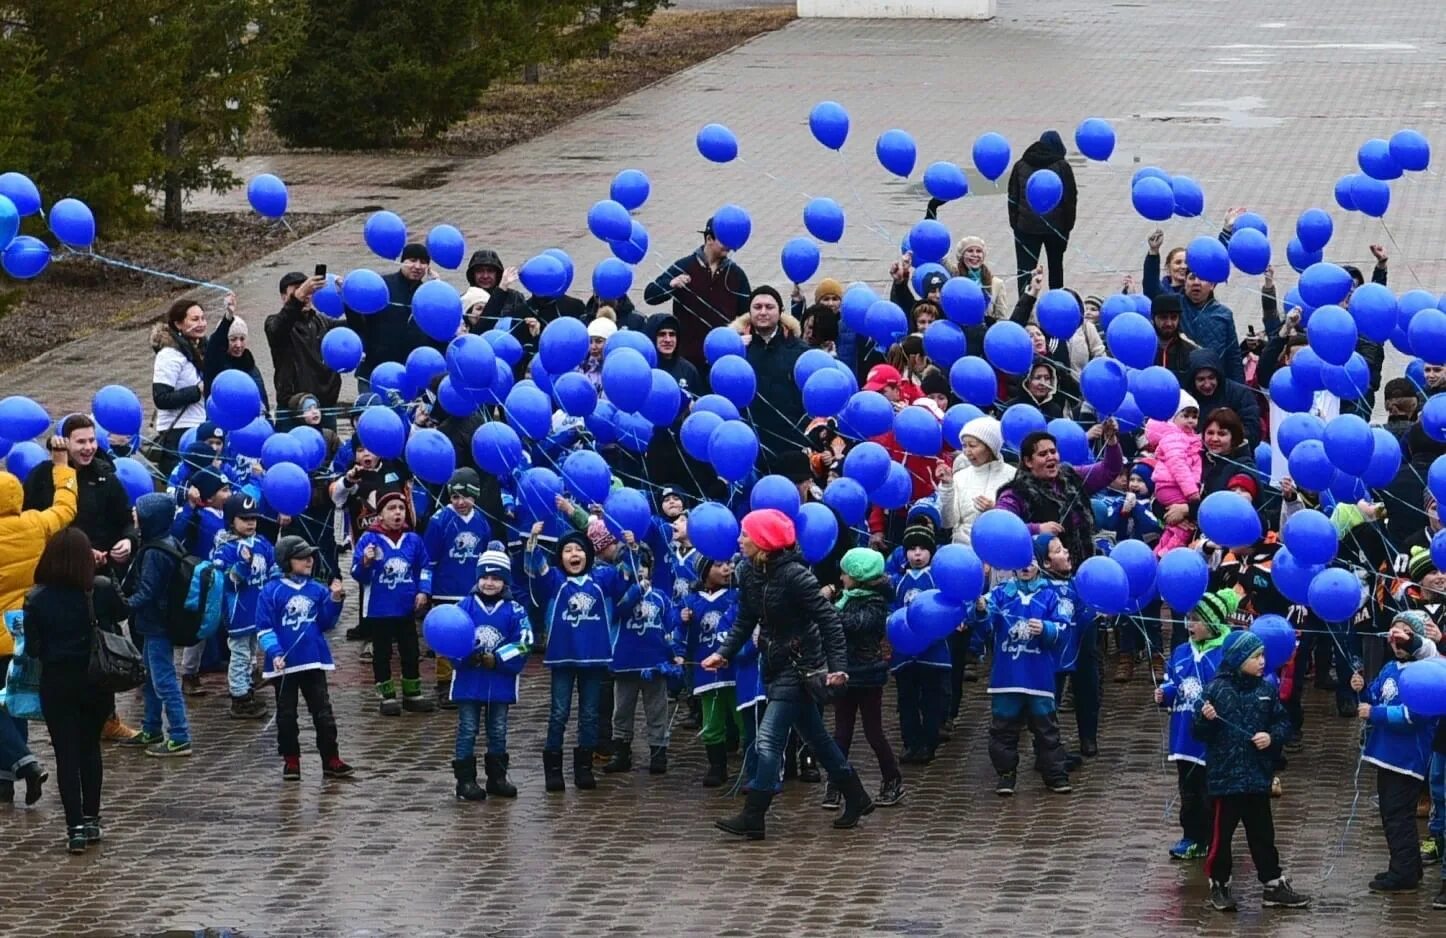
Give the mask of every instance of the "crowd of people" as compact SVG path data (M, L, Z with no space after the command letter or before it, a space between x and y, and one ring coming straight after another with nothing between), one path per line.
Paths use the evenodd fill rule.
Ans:
M1181 838L1168 852L1182 863L1203 858L1215 909L1233 910L1231 836L1244 824L1266 906L1306 906L1282 872L1270 818L1280 770L1305 733L1302 700L1312 687L1332 696L1339 716L1368 724L1361 759L1375 767L1391 866L1369 884L1377 892L1412 891L1442 854L1446 733L1396 701L1399 674L1444 650L1439 620L1446 579L1431 548L1442 523L1424 476L1446 447L1421 420L1426 399L1446 389L1446 367L1384 381L1385 429L1402 447L1398 477L1356 500L1295 483L1280 452L1264 466L1285 415L1270 399L1271 376L1308 345L1299 308L1283 308L1267 270L1258 324L1226 307L1159 230L1148 236L1141 281L1160 364L1179 380L1179 403L1169 420L1101 416L1080 388L1086 366L1110 355L1102 296L1073 294L1082 318L1070 336L1049 334L1035 310L1046 289L1061 289L1077 199L1060 136L1047 134L1017 163L1010 185L1017 277L995 274L982 238L960 238L945 271L917 278L909 252L890 265L891 299L908 317L898 341L878 343L843 312L846 289L834 278L784 293L752 282L708 222L701 245L643 288L641 307L625 296L529 297L493 250L476 251L466 268L461 333L485 337L516 381L563 384L539 365L550 325L571 318L585 325L589 350L577 368L603 407L616 335L634 336L681 392L681 407L645 433L555 404L549 434L525 438L522 466L562 468L570 454L593 450L607 462L610 488L643 491L651 516L627 528L579 489L539 493L486 459L477 435L507 417L501 398L461 400L441 373L407 392L378 377L423 349L449 350L410 317L412 295L433 276L426 246L406 245L383 312L329 317L315 307L327 278L288 272L264 331L274 369L268 392L231 297L211 335L201 305L180 299L153 332L152 438L100 437L90 416L66 417L51 444L54 460L21 480L0 473L0 591L8 623L43 669L40 690L73 852L100 839L101 738L169 759L194 752L186 711L222 671L233 718L268 718L262 690L271 685L283 779L301 778L299 697L311 715L324 776L348 778L326 685L341 608L356 593L357 625L346 632L373 671L380 717L454 709L456 798L513 797L507 720L530 656L539 653L549 675L550 708L542 761L546 792L565 790L564 746L577 702L571 781L580 790L634 768L635 711L642 700L647 772L665 774L674 723L699 731L708 762L702 786L737 785L743 807L717 827L761 840L770 803L785 780L826 781L819 799L841 829L906 800L908 767L929 763L956 732L966 682L988 683L990 756L1001 798L1020 790L1020 732L1029 729L1043 788L1062 797L1109 737L1100 682L1145 683L1169 717L1169 757L1178 767ZM209 387L228 370L251 376L276 431L311 427L325 452L312 462L307 510L287 516L267 504L261 459L242 453L207 408ZM1155 590L1126 614L1101 614L1076 586L1080 567L1133 541L1161 557L1182 547L1207 558L1209 586L1190 608L1172 608ZM1334 565L1358 574L1364 599L1352 622L1326 622L1271 573L1284 521L1310 508L1327 511L1340 541ZM1014 568L988 568L947 633L905 653L894 623L953 584L935 580L935 560L983 553L981 520L1003 512L1028 526L1030 552ZM1029 331L1033 356L1025 370L995 369L992 405L967 404L929 328L948 319L943 293L952 278L970 281L985 295L984 316L962 328L964 357L985 358L990 327L1009 321ZM748 477L728 480L686 440L684 421L707 408L722 346L747 363L758 389L731 414L754 431L759 454ZM799 363L820 353L897 414L921 409L948 432L934 453L905 446L892 430L860 437L844 414L814 412ZM119 630L126 621L149 669L139 730L120 722L112 699L84 683L90 623ZM447 481L421 478L399 453L377 454L354 428L376 407L443 434L456 453ZM908 473L903 504L847 505L849 454L871 441ZM0 717L0 799L38 801L47 775L27 746L24 721ZM1265 524L1257 544L1223 546L1201 530L1201 504L1217 492L1247 500ZM175 623L197 557L224 578L223 623L204 638ZM1382 345L1359 339L1371 381L1355 401L1320 390L1310 404L1317 416L1372 415L1385 376ZM327 334L349 327L364 349L352 404L327 353ZM1293 624L1299 641L1285 661L1269 661L1251 623L1278 614ZM443 654L420 639L441 609L471 630L467 654ZM1038 214L1021 195L1031 173L1048 167L1065 179L1060 205ZM717 503L737 524L736 546L699 545L699 513ZM871 796L849 756L857 721L879 765L879 789ZM123 457L149 466L157 489L132 501L114 466ZM1070 431L1014 433L1013 408L1026 408ZM783 478L791 511L760 501L755 481ZM1386 284L1388 255L1375 245L1371 282ZM896 691L898 727L885 725L884 692ZM822 544L810 505L831 516ZM1241 212L1233 210L1219 235L1227 243ZM475 741L485 729L482 785Z

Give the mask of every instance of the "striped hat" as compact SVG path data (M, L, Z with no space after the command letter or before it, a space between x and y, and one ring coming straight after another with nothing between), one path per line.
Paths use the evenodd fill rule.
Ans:
M485 551L479 556L476 574L479 579L485 576L496 576L506 581L510 580L512 567L511 560L502 542L493 540L489 543Z
M1408 575L1410 579L1418 583L1427 575L1438 571L1432 558L1430 550L1424 547L1417 546L1411 549L1408 565Z
M1204 594L1191 613L1210 627L1214 636L1218 637L1227 633L1230 629L1229 621L1238 608L1240 598L1234 589L1224 589Z

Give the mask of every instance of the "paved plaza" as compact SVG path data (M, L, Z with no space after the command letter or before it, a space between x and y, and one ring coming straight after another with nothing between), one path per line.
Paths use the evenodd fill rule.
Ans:
M1309 913L1262 913L1242 834L1236 839L1242 912L1232 919L1208 912L1199 865L1172 863L1174 770L1161 762L1164 723L1144 681L1107 689L1099 758L1078 774L1072 797L1049 796L1032 774L1012 802L992 795L984 684L970 684L959 731L935 764L909 773L904 805L875 812L853 833L830 830L818 787L793 785L772 807L768 843L740 845L709 827L737 801L700 788L703 748L688 732L675 732L670 774L602 778L598 792L542 793L541 754L547 675L530 664L510 735L519 799L466 806L451 799L452 714L383 719L376 715L368 669L338 637L334 695L344 755L359 768L356 781L323 783L314 756L300 785L281 783L273 729L227 719L224 694L192 702L196 757L163 764L124 752L107 752L107 843L91 856L67 858L54 788L36 809L0 809L10 846L0 911L5 935L239 934L243 935L960 934L1425 934L1441 926L1425 892L1382 900L1364 887L1386 861L1370 770L1358 773L1357 724L1331 716L1326 693L1307 693L1306 750L1293 755L1276 809L1280 848L1292 882L1318 899ZM392 208L417 232L448 221L513 265L554 244L576 260L578 295L605 249L585 232L584 215L620 168L639 167L652 177L653 197L639 214L653 245L637 276L651 277L694 246L703 221L723 202L738 202L753 214L753 238L737 258L755 283L782 281L778 246L801 232L806 198L829 194L848 212L848 234L825 252L821 274L882 283L900 237L924 212L923 186L888 177L873 158L873 139L891 126L909 130L919 143L919 168L938 158L968 166L970 142L985 130L1005 134L1017 154L1047 126L1071 133L1086 115L1112 120L1120 142L1110 164L1076 164L1081 218L1067 260L1068 282L1082 293L1108 293L1138 267L1150 228L1129 206L1129 175L1139 162L1194 176L1206 191L1206 218L1168 224L1167 246L1216 231L1227 206L1245 205L1268 218L1285 288L1284 246L1303 207L1335 207L1330 193L1364 139L1415 126L1446 151L1440 78L1446 7L1417 0L1284 0L1270 5L1246 0L1004 0L991 23L799 21L528 143L487 158L297 154L240 160L238 174L273 171L289 183L293 211ZM1386 223L1336 211L1330 259L1367 265L1371 242L1388 247L1393 288L1446 284L1442 177L1434 171L1395 182ZM56 415L85 406L99 384L149 385L151 354L145 329L91 336L0 375L0 395L31 394ZM277 306L276 281L286 269L385 267L365 250L360 213L232 276L263 374L272 375L259 324ZM984 236L996 271L1013 268L1003 197L970 169L972 195L940 212L952 233ZM806 130L809 107L827 97L845 104L854 124L842 157L820 147ZM718 167L698 157L692 138L710 120L727 124L741 140L740 160ZM1242 326L1259 318L1255 279L1221 288ZM194 209L244 206L240 192L196 199ZM878 773L860 737L854 754L870 787Z

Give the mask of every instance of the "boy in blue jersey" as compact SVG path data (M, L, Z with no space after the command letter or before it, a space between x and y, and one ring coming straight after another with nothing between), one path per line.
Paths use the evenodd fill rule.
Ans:
M1424 876L1416 818L1416 806L1426 779L1437 720L1411 712L1399 699L1399 683L1403 673L1419 661L1437 656L1436 644L1426 639L1427 614L1418 610L1397 612L1386 639L1393 656L1368 688L1360 671L1351 676L1351 689L1364 693L1357 713L1370 726L1362 759L1376 767L1379 808L1390 856L1389 870L1379 874L1368 884L1372 892L1393 892L1415 890Z
M464 467L454 472L447 485L449 503L434 513L426 526L423 539L430 563L431 577L430 604L455 604L473 590L478 559L491 538L491 523L475 506L481 492L481 481L475 469ZM436 699L442 709L453 709L448 691L452 676L452 663L442 655L436 658Z
M206 468L195 472L189 479L180 508L172 522L172 534L180 544L183 553L203 558L210 558L216 537L226 528L222 507L231 494L230 484L217 470ZM203 696L206 692L199 676L207 643L200 642L184 648L181 660L181 685L183 694L190 696Z
M408 494L394 490L382 493L377 499L377 520L357 541L352 563L352 577L365 588L361 614L366 632L373 642L373 674L380 699L379 710L385 716L400 716L403 710L410 712L434 712L435 702L421 694L420 657L416 615L426 607L431 588L430 562L422 539L407 526ZM391 647L397 644L402 670L402 699L399 704L391 670Z
M951 698L952 657L949 641L946 637L935 642L917 656L909 657L896 654L891 666L896 686L900 731L904 749L899 759L900 764L927 764L933 761L940 738L941 725L948 715ZM905 530L902 545L905 568L892 578L893 591L892 610L903 608L918 594L936 588L930 568L936 545L934 529L927 525L914 525Z
M457 663L452 676L451 697L457 705L458 719L453 766L458 800L483 801L488 794L511 798L518 792L506 775L510 760L507 748L509 706L517 702L519 681L533 637L525 609L511 597L511 561L501 541L491 541L478 558L475 589L459 602L458 608L468 614L474 625L474 649L470 656ZM476 738L485 721L487 745L484 760L487 781L485 789L477 785Z
M699 555L693 589L682 601L677 617L687 633L688 657L694 664L692 693L700 701L702 712L702 737L708 761L708 768L702 781L703 787L720 787L728 777L728 723L733 721L741 741L746 731L737 707L735 668L732 664L712 671L701 668L701 663L717 651L731 628L738 611L737 590L734 585L734 566L731 559L715 560Z
M277 699L276 716L279 754L284 758L283 780L300 780L298 696L304 697L315 728L317 745L326 778L347 778L355 771L339 757L336 723L328 693L326 672L335 669L325 634L334 628L340 614L343 595L341 580L333 580L329 590L312 578L317 549L297 536L284 536L277 542L276 559L281 576L263 586L257 608L257 638L264 657L264 678L275 681Z
M1168 851L1171 857L1182 860L1202 858L1207 854L1211 838L1211 819L1204 745L1193 733L1194 712L1204 690L1218 670L1225 638L1230 632L1230 620L1239 606L1239 595L1232 587L1204 595L1184 621L1190 639L1177 647L1167 666L1164 681L1155 691L1155 703L1170 710L1169 761L1176 763L1181 839Z
M227 675L231 700L231 717L241 719L264 718L267 714L266 706L256 699L252 678L252 669L257 650L256 626L257 604L262 588L274 571L274 550L268 541L256 533L259 507L251 496L239 493L227 498L223 511L227 529L217 536L210 559L225 574L225 595L223 600L226 611L227 641L230 657Z
M667 674L680 668L684 660L684 646L677 629L671 599L652 584L653 556L647 545L639 545L630 538L625 538L628 549L622 560L622 570L632 583L617 604L618 631L610 667L614 676L613 753L603 771L610 774L631 771L633 727L638 697L642 696L649 746L649 773L656 775L666 774L669 733Z
M1071 699L1076 718L1080 755L1069 753L1066 760L1071 771L1078 766L1082 757L1095 757L1098 753L1097 741L1100 705L1100 692L1097 650L1096 615L1080 598L1073 582L1073 562L1062 540L1052 534L1039 534L1033 540L1042 573L1059 598L1059 609L1067 624L1054 649L1056 661L1056 710L1062 710L1068 683L1072 689Z

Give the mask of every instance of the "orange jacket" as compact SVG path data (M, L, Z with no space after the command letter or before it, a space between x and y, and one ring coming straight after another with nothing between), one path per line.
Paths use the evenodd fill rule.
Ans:
M0 614L23 608L25 595L34 584L35 567L49 539L74 520L77 508L76 471L68 466L54 466L53 471L54 501L50 509L22 511L23 491L21 481L8 472L0 472ZM0 624L0 658L13 655L14 645L11 634Z

